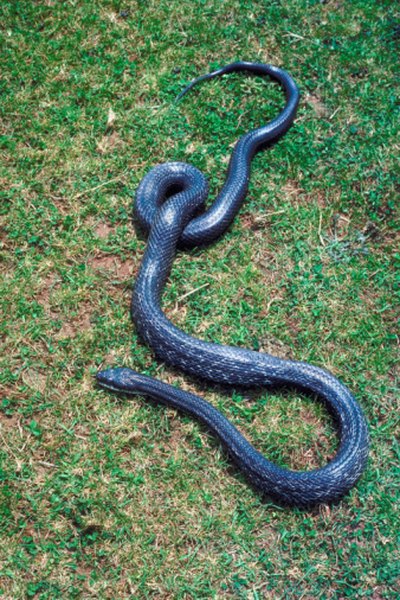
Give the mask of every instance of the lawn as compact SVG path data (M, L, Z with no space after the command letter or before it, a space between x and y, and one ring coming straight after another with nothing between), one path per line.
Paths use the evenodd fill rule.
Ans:
M396 197L399 152L395 89L400 33L394 2L373 0L205 0L3 1L0 8L1 48L1 180L0 527L0 597L13 600L27 598L287 599L398 598L400 594L399 531L399 420L396 261L399 257ZM233 142L243 133L273 118L284 105L280 87L267 80L238 74L204 83L176 104L174 98L192 78L237 59L272 63L289 70L302 91L296 124L278 144L254 158L248 197L230 230L213 247L178 253L162 303L169 317L182 329L206 340L251 348L314 363L330 370L353 390L368 419L371 441L370 461L359 483L339 504L306 511L285 508L262 498L250 488L213 437L199 423L145 399L116 397L97 388L94 377L99 368L125 365L200 394L222 410L271 460L291 468L308 469L324 464L336 449L335 426L320 404L292 392L226 390L197 381L161 363L139 339L128 314L131 289L147 240L132 223L132 198L142 176L157 163L174 160L191 162L210 179L210 202L223 183Z

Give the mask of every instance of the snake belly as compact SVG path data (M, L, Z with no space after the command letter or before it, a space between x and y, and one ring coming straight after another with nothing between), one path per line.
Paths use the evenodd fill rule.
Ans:
M191 415L203 423L219 438L231 457L253 486L262 493L288 505L301 507L336 501L349 491L358 479L366 466L369 444L366 422L360 407L347 387L326 370L303 362L282 359L266 353L207 342L190 336L172 324L161 309L161 296L178 248L210 244L228 228L246 196L252 158L257 151L281 137L293 123L299 99L298 87L288 73L271 65L242 62L237 62L194 80L179 96L184 94L200 81L233 72L245 71L260 75L266 75L279 82L285 91L286 101L284 109L273 121L242 136L234 147L223 188L211 206L200 214L208 194L208 184L202 173L193 166L178 162L158 164L142 180L137 191L135 208L138 219L150 235L133 291L131 307L132 318L142 339L151 347L159 358L198 378L221 384L241 386L293 387L316 396L324 403L336 422L340 443L335 456L324 467L308 471L293 471L276 465L255 449L245 437L214 407L202 398L126 368L112 368L98 373L97 380L102 387L119 393L144 395Z

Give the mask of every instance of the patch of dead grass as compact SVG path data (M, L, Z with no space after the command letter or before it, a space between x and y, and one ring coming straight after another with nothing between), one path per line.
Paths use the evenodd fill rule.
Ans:
M132 260L122 260L119 256L106 254L100 254L88 260L88 265L95 271L109 275L111 273L115 274L115 278L121 280L132 279L134 266Z

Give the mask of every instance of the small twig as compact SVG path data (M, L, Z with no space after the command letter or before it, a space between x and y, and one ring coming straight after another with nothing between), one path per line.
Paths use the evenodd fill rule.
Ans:
M321 231L322 231L322 212L320 212L319 224L318 229L318 235L321 243L323 247L325 247L325 243L323 239Z
M301 40L305 40L306 38L297 34L290 32L286 32L286 35L285 33L284 37L288 37L288 36Z
M85 190L77 194L73 199L77 199L85 195L105 186L115 182L121 179L120 175L119 177L109 180L87 190Z
M340 106L336 108L333 113L329 116L329 120L331 120L337 113L341 108Z
M279 297L273 297L268 303L265 310L265 311L268 316L270 308L272 304L280 300L282 300L282 297L278 296Z
M184 299L190 296L200 290L210 285L209 282L206 283L186 293L179 297L177 301L176 300L176 305L177 305Z
M52 463L40 460L37 461L37 462L42 465L51 468L56 468L56 465Z
M261 216L263 216L268 217L273 216L287 212L285 209L281 209L283 210L280 210L268 212ZM294 191L293 193L295 193Z

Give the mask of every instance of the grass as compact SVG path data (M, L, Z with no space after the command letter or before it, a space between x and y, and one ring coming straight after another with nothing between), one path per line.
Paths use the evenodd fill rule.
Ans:
M5 0L1 6L1 277L0 548L0 595L5 598L248 598L399 598L399 422L396 294L398 151L395 81L399 27L393 2L203 0L198 2L83 0L28 2ZM299 469L323 464L335 448L336 434L321 406L296 394L226 391L196 382L154 359L152 351L138 340L128 312L130 290L147 242L131 225L132 195L144 173L159 161L189 161L206 172L213 196L222 185L231 145L241 133L273 117L283 104L280 90L268 81L238 75L206 82L175 106L174 97L193 77L239 58L283 65L299 84L303 95L295 125L279 144L255 158L247 201L229 232L211 248L178 254L164 298L164 308L178 326L205 339L259 349L328 367L353 390L368 418L372 445L369 466L357 486L339 505L307 511L287 510L259 498L230 464L217 442L198 423L142 399L118 399L97 389L93 377L99 367L125 365L197 392L214 403L275 462Z

